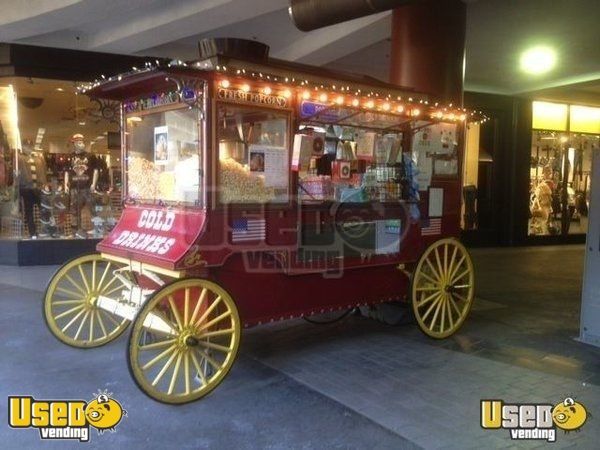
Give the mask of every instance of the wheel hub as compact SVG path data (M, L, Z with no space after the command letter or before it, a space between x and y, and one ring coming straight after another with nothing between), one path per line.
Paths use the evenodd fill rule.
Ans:
M194 347L198 345L199 344L199 340L194 336L192 331L186 330L179 337L178 342L179 340L179 345L181 348Z

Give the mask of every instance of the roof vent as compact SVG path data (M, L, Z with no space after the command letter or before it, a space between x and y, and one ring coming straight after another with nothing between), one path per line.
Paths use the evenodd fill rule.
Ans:
M234 38L207 38L198 42L199 48L200 58L205 59L219 55L237 59L265 62L268 60L269 52L269 46L260 42L250 40Z

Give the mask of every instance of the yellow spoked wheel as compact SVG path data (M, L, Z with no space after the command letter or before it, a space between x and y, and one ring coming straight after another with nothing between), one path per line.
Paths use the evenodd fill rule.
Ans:
M218 284L202 279L187 279L174 282L161 288L147 301L134 321L128 344L128 363L130 372L140 389L150 397L163 403L180 404L198 400L213 390L224 378L232 366L238 350L241 332L241 324L236 306L231 296Z
M120 297L122 290L126 288L121 280L113 275L114 270L124 267L105 260L98 254L90 254L73 259L61 267L51 279L44 298L43 311L46 323L53 335L63 343L80 348L89 348L101 346L117 338L128 326L128 320L118 316L98 306L101 298L117 301Z
M447 238L436 242L429 247L421 257L414 272L411 287L411 295L414 314L420 328L428 336L439 339L445 338L455 333L463 323L469 313L474 297L474 271L472 261L466 249L457 239Z

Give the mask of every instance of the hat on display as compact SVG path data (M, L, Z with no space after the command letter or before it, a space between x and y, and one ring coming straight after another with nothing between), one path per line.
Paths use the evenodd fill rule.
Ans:
M82 134L78 133L76 134L74 134L71 138L71 142L82 141L84 140L84 136Z

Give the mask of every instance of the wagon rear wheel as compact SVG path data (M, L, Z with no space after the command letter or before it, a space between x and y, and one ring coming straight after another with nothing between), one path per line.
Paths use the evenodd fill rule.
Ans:
M62 342L71 346L81 348L89 348L101 346L117 338L128 326L129 321L99 307L98 303L101 296L117 301L122 290L126 289L121 280L113 276L113 270L124 267L109 261L105 260L98 254L89 254L71 260L61 267L51 279L45 294L43 306L43 314L47 325L54 336Z
M412 304L415 317L420 328L424 333L433 338L442 339L454 334L461 326L469 313L474 297L474 271L472 261L465 247L457 240L453 238L448 238L437 241L428 248L421 257L414 272L411 287Z
M224 378L232 366L238 351L241 329L237 308L231 296L218 284L202 279L187 279L174 282L161 288L146 303L135 320L130 334L128 346L128 362L130 373L141 390L150 397L163 403L180 404L197 400L211 392Z

